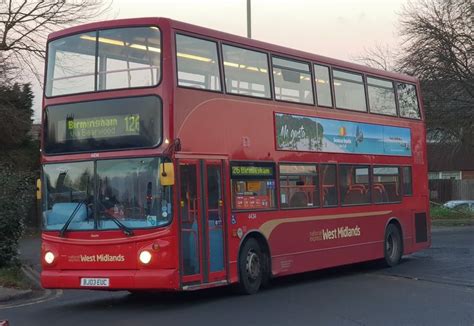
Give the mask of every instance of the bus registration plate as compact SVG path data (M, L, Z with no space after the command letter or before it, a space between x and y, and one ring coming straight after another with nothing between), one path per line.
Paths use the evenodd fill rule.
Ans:
M109 287L109 278L81 278L81 286L86 287Z

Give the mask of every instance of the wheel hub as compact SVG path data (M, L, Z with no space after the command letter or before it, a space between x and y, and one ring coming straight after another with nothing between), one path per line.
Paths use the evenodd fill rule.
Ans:
M248 252L246 263L246 267L247 273L250 279L255 280L259 277L260 273L260 259L258 255L252 250Z
M397 248L396 249L397 244L394 240L392 235L391 234L387 237L386 244L386 248L388 256L392 258L396 254Z

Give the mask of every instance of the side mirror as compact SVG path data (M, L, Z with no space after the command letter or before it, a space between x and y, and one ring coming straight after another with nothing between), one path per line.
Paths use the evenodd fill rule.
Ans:
M160 164L159 173L159 179L162 186L169 186L174 185L175 181L174 172L174 167L173 163L169 162L165 162L167 163L162 163Z
M36 181L36 198L37 200L41 200L42 196L41 189L42 191L42 184L41 179L38 178Z

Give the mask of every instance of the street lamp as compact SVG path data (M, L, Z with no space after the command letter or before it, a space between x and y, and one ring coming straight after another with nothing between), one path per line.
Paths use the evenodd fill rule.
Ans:
M247 0L247 37L250 38L251 38L251 0Z

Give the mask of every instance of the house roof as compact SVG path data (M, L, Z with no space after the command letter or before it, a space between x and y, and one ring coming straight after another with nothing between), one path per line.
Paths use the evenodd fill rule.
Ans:
M466 146L462 146L457 150L453 152L453 145L450 144L427 143L428 169L430 172L443 171L474 171L474 148L470 148Z

